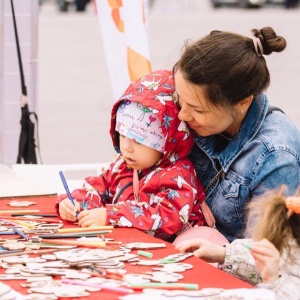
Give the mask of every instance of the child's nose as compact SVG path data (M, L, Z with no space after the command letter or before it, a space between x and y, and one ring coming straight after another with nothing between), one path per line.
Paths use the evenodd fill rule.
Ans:
M123 146L126 151L130 152L134 151L133 150L132 144L134 142L130 139L126 137L124 140Z

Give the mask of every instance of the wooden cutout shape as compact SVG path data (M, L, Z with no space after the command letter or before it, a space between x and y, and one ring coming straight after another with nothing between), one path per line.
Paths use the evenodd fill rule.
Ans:
M32 205L36 205L36 202L26 201L12 201L8 203L7 204L13 207L27 207Z

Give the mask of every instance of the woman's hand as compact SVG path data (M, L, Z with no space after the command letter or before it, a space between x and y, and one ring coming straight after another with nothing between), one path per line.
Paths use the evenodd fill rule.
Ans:
M266 239L260 240L262 241L252 243L252 249L250 250L251 254L255 260L256 266L263 280L263 283L267 283L272 284L279 278L279 269L280 253L273 244Z
M107 214L105 206L100 208L96 208L89 210L85 210L79 213L78 218L78 224L81 228L82 227L101 226L106 225L106 220Z
M178 250L183 253L189 252L193 252L194 256L195 256L204 260L210 263L214 263L216 262L220 264L224 263L226 250L225 247L220 246L208 241L204 239L199 238L197 239L193 239L184 241L179 244L175 247Z
M60 217L64 220L72 221L74 222L77 220L76 213L80 211L80 203L75 200L74 199L75 207L73 204L67 197L60 202L59 203L59 211Z

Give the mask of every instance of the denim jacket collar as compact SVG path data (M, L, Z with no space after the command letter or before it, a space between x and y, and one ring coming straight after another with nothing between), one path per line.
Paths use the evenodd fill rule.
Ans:
M195 139L196 144L210 157L213 159L218 159L219 162L222 168L225 173L227 172L231 164L234 160L244 148L255 136L259 130L262 124L267 113L268 106L268 102L267 97L263 94L261 94L254 98L245 118L239 131L235 136L230 142L224 151L220 153L216 152L214 147L215 143L214 136L204 137L197 135Z

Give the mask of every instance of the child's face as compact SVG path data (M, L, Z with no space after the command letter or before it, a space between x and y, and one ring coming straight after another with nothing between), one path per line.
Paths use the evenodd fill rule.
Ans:
M128 165L137 170L141 170L149 168L155 165L160 158L164 155L160 152L138 143L131 139L130 139L123 135L120 135L120 149L122 154Z

